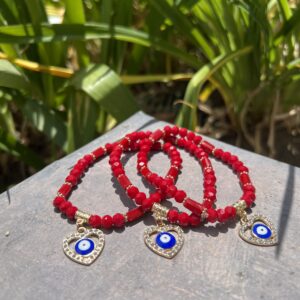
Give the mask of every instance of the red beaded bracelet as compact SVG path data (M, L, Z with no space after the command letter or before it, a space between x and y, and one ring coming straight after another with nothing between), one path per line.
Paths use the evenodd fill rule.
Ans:
M144 210L152 208L159 225L146 230L144 238L148 247L156 253L166 257L170 258L176 255L180 249L183 243L182 231L179 227L171 226L163 226L162 220L166 219L171 223L187 226L189 223L194 226L201 224L201 219L213 223L218 221L222 223L238 214L245 224L246 217L245 208L251 206L255 199L255 189L251 182L248 172L248 168L235 156L229 153L216 148L211 144L193 133L183 128L165 126L164 130L157 130L148 137L139 143L138 166L138 171L152 184L160 190L160 194L169 197L174 197L178 202L182 202L186 208L192 211L191 217L184 213L178 213L178 211L173 209L169 210L157 204L155 200L150 199L145 204L141 203ZM149 170L147 166L147 156L153 144L157 143L160 139L164 139L170 142L165 144L163 149L170 153L176 149L170 143L176 144L180 147L184 148L199 159L204 171L204 179L207 180L204 184L205 192L205 199L203 205L187 197L185 192L176 188L169 179L164 179ZM206 154L211 154L225 163L226 163L238 174L243 192L243 195L238 202L232 206L228 206L224 209L214 209L212 205L216 199L215 195L216 191L214 186L215 182L212 176L214 176L212 166ZM260 215L246 221L247 226L241 226L244 232L240 231L240 236L245 240L254 244L271 245L275 243L277 238L275 230L272 224L264 216ZM178 244L166 249L151 240L151 235L156 235L161 232L166 235L167 240L172 237L174 240L178 240ZM262 221L258 230L267 231L268 239L263 239L252 231L253 237L247 238L243 233L249 228L249 221L253 225L257 220ZM122 149L117 145L112 154L116 151L116 161L121 164L120 160ZM169 232L172 231L177 235L177 239ZM175 139L177 135L181 137L177 140Z
M142 216L145 211L152 209L158 226L152 226L145 231L144 238L147 245L156 253L168 258L174 257L183 245L183 233L179 226L172 225L164 225L162 221L169 219L184 226L189 222L193 225L198 225L199 213L203 219L203 212L207 213L207 220L210 217L208 211L215 199L215 191L212 186L215 182L213 171L206 152L230 164L234 170L238 172L244 189L248 194L250 200L244 199L235 204L230 213L237 211L242 223L240 235L243 239L251 243L262 245L273 245L277 240L275 229L268 219L260 215L247 219L245 211L246 204L251 205L253 200L254 188L244 166L238 159L227 152L223 152L193 133L181 128L166 126L163 131L157 130L152 133L137 132L129 134L118 142L113 144L106 144L105 148L101 147L79 160L71 171L65 182L58 191L58 196L54 199L53 204L70 219L76 219L78 228L76 233L69 235L63 242L64 252L71 260L87 265L91 264L100 254L104 246L104 234L97 228L88 229L85 224L95 227L109 228L113 225L119 227ZM140 206L130 211L125 215L118 213L112 217L107 215L102 218L96 215L90 215L84 212L80 211L67 200L73 187L75 187L80 177L95 160L107 154L111 152L110 161L113 173L127 193ZM181 147L186 149L200 160L202 167L209 177L205 176L204 187L207 193L206 206L202 206L194 200L186 199L184 191L178 191L174 184L176 180L182 161L179 153L175 147L171 145L174 141ZM138 157L138 168L143 176L158 187L159 191L151 194L149 198L145 198L145 194L138 191L126 176L121 164L120 157L123 152L128 150L139 150ZM171 167L165 179L151 172L147 167L147 157L150 149L160 149L162 145L158 142L162 137L164 141L162 148L169 156L171 160ZM178 212L169 210L158 204L163 198L174 196L177 202L181 202L194 213L187 219L183 212L179 215L178 220L173 216ZM257 230L267 231L264 238ZM219 221L222 214L218 209L217 214ZM250 227L251 237L247 236ZM225 208L225 215L230 210ZM75 240L74 250L71 245ZM175 139L178 134L182 137Z

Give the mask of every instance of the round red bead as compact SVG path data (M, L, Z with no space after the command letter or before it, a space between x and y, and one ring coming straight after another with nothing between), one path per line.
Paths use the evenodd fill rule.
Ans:
M187 226L188 226L189 222L189 215L187 213L183 212L179 214L178 219L179 224L184 227Z
M172 209L168 211L167 218L169 222L173 223L177 223L179 215L179 214L177 210Z
M101 227L101 222L102 220L100 216L96 215L92 215L89 219L89 223L93 228L97 228Z
M113 224L113 220L111 216L110 215L106 215L102 217L102 227L106 229L110 229L111 228Z
M125 219L124 215L120 213L116 213L113 217L113 225L118 228L119 228L123 227L125 223Z
M74 220L76 212L77 212L78 208L74 206L69 207L66 211L66 215L69 220Z

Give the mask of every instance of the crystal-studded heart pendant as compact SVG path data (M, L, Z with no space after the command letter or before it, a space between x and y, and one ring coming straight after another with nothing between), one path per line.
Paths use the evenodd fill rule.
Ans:
M277 233L275 228L271 221L265 216L260 214L256 214L246 220L246 221L242 222L239 232L239 236L245 241L252 244L260 246L272 246L278 243Z
M93 263L98 257L102 251L104 247L104 235L102 231L97 229L88 229L84 228L84 230L73 233L66 237L63 241L63 250L66 255L72 260L78 263L85 265L89 265Z
M156 226L152 226L146 229L144 233L144 240L146 245L155 253L163 257L171 259L180 251L183 245L184 240L183 235L183 230L179 226L168 224L170 225Z

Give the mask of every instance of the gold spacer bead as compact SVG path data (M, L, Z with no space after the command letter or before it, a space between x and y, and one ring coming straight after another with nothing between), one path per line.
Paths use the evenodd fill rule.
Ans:
M91 214L84 212L80 210L77 210L75 214L75 219L81 219L85 221L85 222L89 222L88 221L91 216Z

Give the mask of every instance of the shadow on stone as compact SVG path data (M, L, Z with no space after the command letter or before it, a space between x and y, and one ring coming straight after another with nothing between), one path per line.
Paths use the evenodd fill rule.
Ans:
M281 212L278 227L278 239L279 243L277 247L276 248L276 258L278 259L280 255L284 238L284 237L286 233L288 221L292 206L294 197L295 174L295 167L294 167L290 165L289 168L289 172L285 191L284 196L282 201Z

